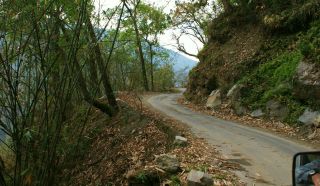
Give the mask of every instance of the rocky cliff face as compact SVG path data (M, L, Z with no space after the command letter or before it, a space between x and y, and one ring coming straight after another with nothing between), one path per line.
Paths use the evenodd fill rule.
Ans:
M209 34L209 41L202 51L198 54L200 61L196 67L189 73L189 82L185 93L185 97L190 100L197 103L206 103L208 97L212 91L220 89L221 95L221 99L233 108L240 108L249 112L259 109L268 116L292 123L297 122L297 118L308 108L312 110L320 110L320 35L320 21L317 21L320 16L320 5L315 1L310 0L299 6L295 7L296 12L288 14L289 10L283 10L277 13L260 15L254 18L247 19L231 15L221 15L213 21ZM228 98L227 93L234 85L241 85L239 90L237 90L237 99L232 99ZM308 7L312 9L307 16L303 17L301 15ZM300 17L304 22L304 26L296 26ZM279 109L283 114L278 115ZM234 20L240 20L239 24Z
M314 63L313 63L302 61L299 65L296 70L296 73L294 78L293 95L298 99L305 101L313 101L313 104L320 104L320 67Z
M256 25L249 24L239 27L239 30L233 30L229 33L231 36L229 40L223 43L213 40L199 53L200 62L190 73L190 80L188 85L186 94L193 100L200 102L205 101L201 98L208 96L211 92L219 87L225 94L227 89L240 79L244 72L254 63L253 58L259 51L265 38L260 27Z

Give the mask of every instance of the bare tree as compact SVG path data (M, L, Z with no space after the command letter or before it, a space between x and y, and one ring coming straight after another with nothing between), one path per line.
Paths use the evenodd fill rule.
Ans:
M176 7L175 11L171 15L173 22L173 28L178 30L178 34L174 34L174 39L176 40L177 48L179 51L193 57L197 57L197 54L192 53L187 50L181 40L182 37L187 37L194 41L195 45L199 43L203 45L207 43L207 32L209 23L219 10L218 6L215 4L211 4L206 0L200 0L196 1L188 2L180 1L176 1Z

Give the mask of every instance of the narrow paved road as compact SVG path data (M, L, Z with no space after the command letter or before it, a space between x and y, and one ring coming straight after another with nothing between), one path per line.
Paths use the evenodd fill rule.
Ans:
M204 114L194 112L178 104L176 100L182 95L180 94L163 94L161 95L153 96L147 100L151 105L151 106L167 115L184 123L190 127L193 133L200 137L204 138L210 143L218 147L224 157L230 160L241 164L245 171L237 172L241 179L250 185L291 185L291 177L292 157L296 152L312 150L312 148L302 145L266 132L228 121L223 120Z

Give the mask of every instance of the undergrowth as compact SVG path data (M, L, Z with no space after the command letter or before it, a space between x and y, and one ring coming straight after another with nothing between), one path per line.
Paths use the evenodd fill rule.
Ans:
M294 3L278 0L252 1L246 6L235 6L231 12L227 13L223 13L213 19L209 27L208 36L209 40L199 54L200 62L196 69L190 72L189 78L190 78L188 89L184 95L187 99L198 103L197 99L206 101L209 93L214 89L229 90L236 82L245 85L241 92L241 100L242 104L252 110L260 108L265 109L267 102L271 100L279 102L288 107L291 114L284 120L289 123L297 123L297 119L307 107L313 110L318 110L320 107L316 100L308 97L306 100L298 98L293 92L296 88L293 82L295 77L298 64L302 61L315 64L320 65L320 4L319 0L309 0L297 1ZM260 36L261 40L261 44L256 52L246 58L241 58L244 52L235 53L231 55L229 44L231 43L236 46L240 45L245 42L245 38L241 37L239 33L253 27L260 28L259 33L252 32L250 36L252 38ZM216 77L217 86L209 90L207 84L212 77ZM233 55L237 57L235 61L226 61L232 59ZM245 52L252 50L252 45L245 50ZM251 12L246 11L251 8ZM261 3L265 5L261 7Z
M252 106L252 109L260 108L264 108L265 104L270 100L277 100L287 105L291 112L290 116L287 119L287 121L293 122L294 120L301 111L302 110L300 104L293 98L292 93L292 83L296 68L303 57L299 51L295 50L296 51L286 52L265 63L258 66L256 70L255 70L247 76L244 77L238 82L247 86L242 92L243 97L242 102L246 105Z
M71 169L78 164L82 163L83 159L87 154L90 150L92 144L96 137L103 132L103 130L108 123L110 123L110 118L107 116L98 112L94 109L89 109L85 104L81 104L78 108L75 109L73 114L70 118L65 124L66 126L63 131L61 136L62 142L59 148L59 152L63 157L61 161L63 161L62 166L58 168L61 171L59 177L60 181L58 182L63 183L70 179L63 171Z
M311 28L304 34L301 34L300 37L299 45L299 49L304 56L304 57L310 61L315 63L320 64L320 21L316 21L311 24Z

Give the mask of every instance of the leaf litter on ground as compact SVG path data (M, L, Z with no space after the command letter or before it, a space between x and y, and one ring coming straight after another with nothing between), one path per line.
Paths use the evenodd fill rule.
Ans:
M176 176L181 180L181 185L185 185L188 173L193 169L200 170L211 174L214 178L214 185L228 186L231 185L244 185L233 172L240 169L239 164L225 160L217 150L203 139L195 137L186 126L175 120L167 117L151 109L144 104L143 98L140 94L125 92L119 92L117 100L121 108L121 112L109 122L105 122L105 127L94 139L89 151L82 160L77 163L73 168L64 170L62 174L66 174L70 178L64 185L86 185L90 186L103 185L128 185L127 178L131 171L156 171L160 176L164 175L161 179L163 185L170 185L171 181L169 176L165 175L162 169L157 167L155 161L155 156L163 154L169 154L174 155L179 159L182 170ZM175 147L173 143L175 135L180 135L188 139L188 145L184 147ZM106 116L95 109L95 118L104 117Z

